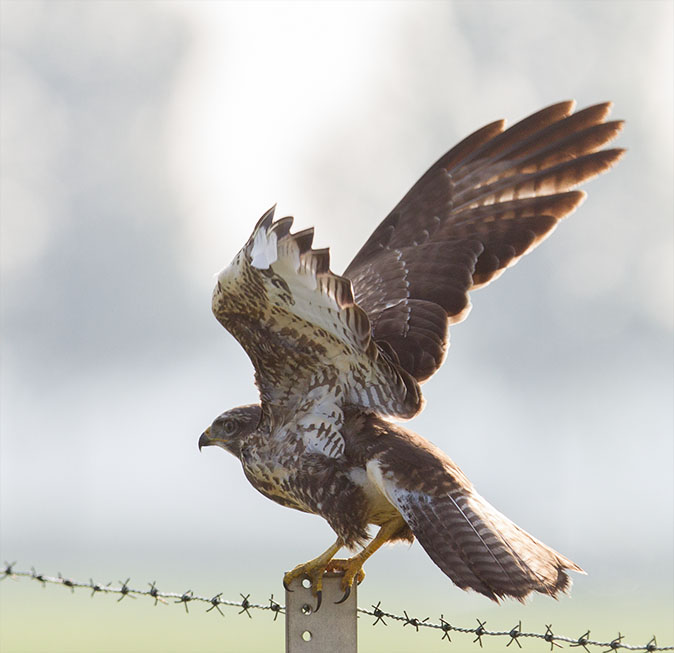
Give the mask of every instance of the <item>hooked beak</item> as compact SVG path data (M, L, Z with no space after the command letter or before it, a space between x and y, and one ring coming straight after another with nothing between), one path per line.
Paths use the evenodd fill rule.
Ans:
M212 444L212 441L210 437L211 427L208 427L201 435L199 439L198 446L200 451L204 446L208 446Z

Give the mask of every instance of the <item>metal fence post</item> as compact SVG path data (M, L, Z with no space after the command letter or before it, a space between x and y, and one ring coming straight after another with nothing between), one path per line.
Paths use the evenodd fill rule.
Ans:
M302 579L296 579L290 586L291 591L287 591L285 596L286 604L285 618L286 622L286 653L357 653L357 588L355 582L348 599L344 603L335 604L343 595L341 588L341 574L329 573L324 576L322 601L319 611L314 611L316 599L312 594L310 588L304 587Z

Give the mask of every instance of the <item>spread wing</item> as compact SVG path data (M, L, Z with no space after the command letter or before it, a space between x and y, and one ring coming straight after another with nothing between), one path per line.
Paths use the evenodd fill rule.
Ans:
M302 434L308 447L336 456L345 448L340 432L343 421L342 406L348 404L391 417L408 418L420 411L422 399L418 384L436 372L446 354L448 325L463 319L471 308L467 292L491 281L549 234L557 223L583 200L584 194L571 188L604 171L622 155L622 149L599 149L619 132L622 122L605 122L611 105L603 103L572 115L573 103L564 102L540 111L505 131L502 120L485 126L449 151L420 179L370 237L341 278L330 271L328 250L312 250L313 229L291 234L292 217L273 221L274 209L265 214L231 265L219 274L213 298L213 314L238 340L253 361L265 419L271 429L292 421Z
M309 448L333 456L340 455L344 445L340 432L343 419L341 408L346 402L382 414L410 417L420 409L420 393L416 381L396 365L372 340L370 322L366 313L354 300L350 281L329 271L329 250L312 250L313 229L291 234L292 217L274 221L272 208L260 220L248 241L229 266L219 274L213 297L213 311L218 321L236 337L253 362L264 416L271 431L291 422Z
M374 341L392 351L403 369L420 382L434 374L443 362L448 344L448 325L464 320L470 309L469 291L489 283L549 235L561 219L573 211L586 195L572 188L607 170L624 152L620 149L600 149L620 132L622 121L606 122L611 103L600 104L572 114L574 102L562 102L540 111L504 131L504 121L494 122L473 133L439 159L418 181L370 237L343 274L353 282L355 300L368 313Z

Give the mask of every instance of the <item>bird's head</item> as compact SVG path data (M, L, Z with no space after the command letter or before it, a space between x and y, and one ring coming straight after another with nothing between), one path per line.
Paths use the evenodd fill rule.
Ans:
M258 403L234 408L227 411L218 416L208 428L201 435L198 443L199 449L205 446L218 446L230 452L238 458L240 458L242 442L248 436L255 431L259 423L262 409Z

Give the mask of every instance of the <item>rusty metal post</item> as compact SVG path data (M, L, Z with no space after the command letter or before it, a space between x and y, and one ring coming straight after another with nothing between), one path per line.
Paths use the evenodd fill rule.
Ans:
M286 642L286 653L357 653L357 588L355 582L348 600L341 604L334 603L342 598L341 582L341 574L329 573L324 576L322 603L319 610L315 611L316 599L312 594L310 588L304 586L302 580L296 579L290 586L291 592L287 591L285 596Z

